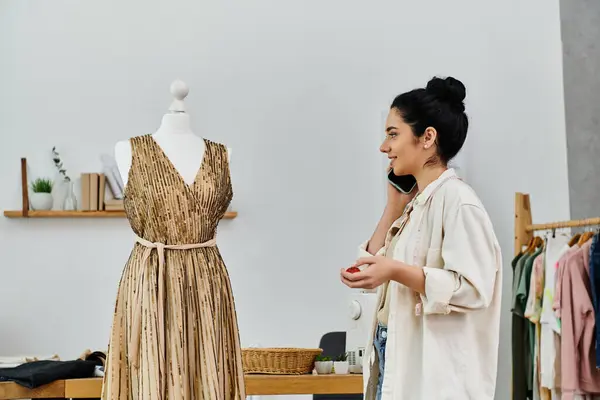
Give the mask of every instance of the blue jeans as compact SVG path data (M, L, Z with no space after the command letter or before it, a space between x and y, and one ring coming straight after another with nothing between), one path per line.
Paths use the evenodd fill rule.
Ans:
M600 321L600 311L599 307L600 295L600 242L599 235L597 234L593 236L590 252L590 256L589 267L591 288L594 311L596 321ZM595 331L595 339L596 367L600 369L600 327L598 324Z
M374 342L375 349L377 350L379 369L377 389L376 400L380 400L382 395L381 391L382 391L383 378L385 366L385 354L387 339L387 327L380 324L378 324L375 335Z

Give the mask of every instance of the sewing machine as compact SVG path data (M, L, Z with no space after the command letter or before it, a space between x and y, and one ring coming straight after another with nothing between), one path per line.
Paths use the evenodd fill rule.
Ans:
M362 373L362 359L372 327L377 305L377 295L376 291L359 290L353 290L349 298L349 321L346 338L346 351L348 355L349 368L349 372L354 373Z

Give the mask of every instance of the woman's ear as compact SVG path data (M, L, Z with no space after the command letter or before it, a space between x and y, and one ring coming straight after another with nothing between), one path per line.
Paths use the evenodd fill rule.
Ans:
M432 127L427 127L422 137L423 143L424 148L427 149L431 148L435 143L437 138L437 133L436 129Z

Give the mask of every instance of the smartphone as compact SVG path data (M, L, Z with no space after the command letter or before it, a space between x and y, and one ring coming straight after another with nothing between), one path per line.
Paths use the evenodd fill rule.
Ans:
M416 178L412 175L406 175L398 176L393 173L393 169L388 172L388 181L397 189L401 192L405 194L409 194L414 190L417 185Z

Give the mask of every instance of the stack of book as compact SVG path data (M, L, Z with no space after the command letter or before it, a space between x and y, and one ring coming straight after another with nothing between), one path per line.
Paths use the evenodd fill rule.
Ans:
M81 211L123 211L123 200L110 199L106 200L106 176L102 173L83 173L81 176Z
M106 212L107 211L124 211L124 209L123 200L115 199L106 199L104 203Z

